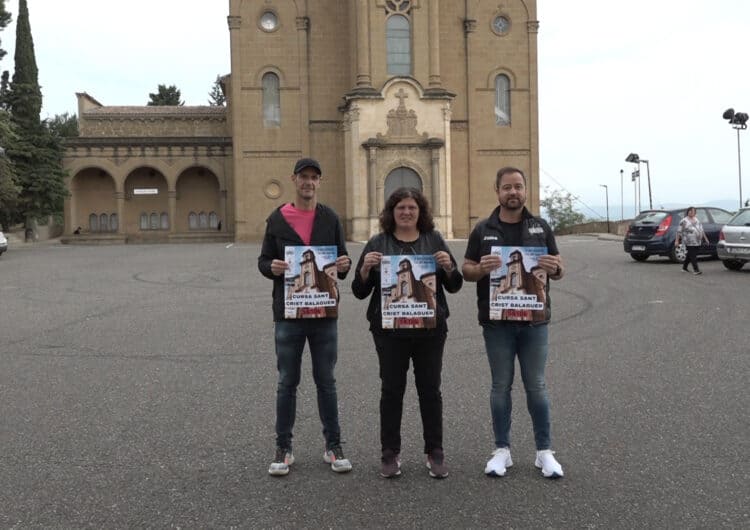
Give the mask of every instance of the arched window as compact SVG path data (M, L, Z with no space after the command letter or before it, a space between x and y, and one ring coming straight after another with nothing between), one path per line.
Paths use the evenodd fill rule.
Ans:
M107 214L103 213L102 213L99 218L99 230L102 232L108 232L109 230L109 219Z
M501 74L496 76L495 81L495 123L499 126L506 126L511 124L511 111L510 88L510 81L507 75Z
M511 275L511 287L518 287L518 274L515 272L514 271Z
M311 275L310 271L305 271L304 274L304 282L303 280L304 285L308 287L312 285L311 276Z
M209 227L212 229L217 229L218 227L218 217L216 213L212 211L212 212L209 213Z
M159 228L159 216L156 212L152 212L150 216L150 218L149 229L154 230L158 230Z
M148 230L149 228L149 218L147 213L144 212L140 214L140 221L139 225L141 230Z
M98 222L99 218L96 214L92 213L89 217L89 231L92 232L98 232Z
M110 224L110 229L113 233L118 231L118 218L117 214L113 213L110 216L110 221L109 226Z
M388 18L386 22L387 66L387 73L390 75L411 75L411 52L410 23L408 17L401 15L393 15Z
M398 167L389 173L385 180L384 189L384 197L386 201L395 190L401 187L411 187L422 191L422 181L418 174L410 168L406 167Z
M199 228L202 229L207 229L208 227L208 218L206 213L204 212L200 212L199 215Z
M188 218L189 228L190 230L194 230L198 229L198 217L196 213L194 212L190 212Z
M263 117L264 127L276 127L281 125L280 93L279 90L279 78L276 74L269 72L264 75L262 79Z
M161 229L164 230L169 230L169 220L168 215L166 212L162 212L160 217L160 221Z

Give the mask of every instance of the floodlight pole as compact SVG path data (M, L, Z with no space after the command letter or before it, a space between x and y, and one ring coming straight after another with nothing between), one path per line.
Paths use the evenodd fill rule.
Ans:
M607 231L608 235L610 232L610 222L609 211L608 190L608 186L605 184L600 184L600 186L605 188L606 205Z
M645 159L640 159L639 163L642 162L646 164L647 170L647 181L648 187L649 205L649 209L653 209L652 198L651 186L650 173L650 168L649 161ZM640 164L639 167L640 169Z
M624 203L623 182L623 178L624 170L620 168L621 188L621 221L625 220L624 219Z
M737 133L737 140L738 162L738 169L739 191L739 206L741 209L743 205L742 184L741 161L740 140L740 132L743 128L735 126Z

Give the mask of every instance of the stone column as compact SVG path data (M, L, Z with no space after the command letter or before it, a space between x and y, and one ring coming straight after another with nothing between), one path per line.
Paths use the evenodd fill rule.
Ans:
M439 45L440 39L439 30L439 0L429 0L429 10L428 14L429 22L429 28L428 32L429 40L429 88L441 88L440 66L439 57Z
M357 73L356 88L372 88L371 74L369 60L369 25L368 8L369 0L357 0L357 8L356 12L357 24Z
M442 206L441 194L440 157L440 147L434 147L431 151L431 162L432 184L432 203L433 213L435 217L442 217L444 214Z
M540 193L539 156L538 141L539 137L538 114L538 83L537 60L537 41L539 26L539 21L533 20L527 22L529 49L528 63L529 67L529 101L530 107L528 112L529 122L529 144L530 148L529 187L528 207L532 212L540 212Z
M301 148L302 152L309 153L311 148L309 123L311 118L310 113L313 103L310 99L312 96L310 89L310 73L309 38L310 20L308 16L296 17L296 27L298 31L298 36L300 64L300 107L301 121L303 125L301 132L302 139ZM285 93L281 90L280 97ZM282 100L282 110L284 103Z
M174 234L176 231L176 222L177 206L176 208L177 195L176 190L169 190L168 193L169 213L170 221L169 226L169 230L170 234Z
M368 148L368 172L367 170L368 187L369 215L371 219L378 217L377 202L377 181L376 169L377 159L377 148L372 146Z
M117 211L118 224L117 233L121 234L125 233L125 221L124 217L125 201L125 193L122 191L116 191L115 195Z
M220 222L222 223L221 232L228 232L227 225L227 190L220 190Z

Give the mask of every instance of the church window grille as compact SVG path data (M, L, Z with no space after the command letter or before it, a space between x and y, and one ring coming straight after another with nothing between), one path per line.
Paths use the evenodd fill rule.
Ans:
M200 212L198 218L199 216L199 228L202 229L207 229L208 227L208 217L206 213L204 212Z
M411 33L410 22L408 18L400 13L387 17L386 24L387 70L389 75L406 76L411 75Z
M269 72L264 75L262 79L262 89L263 119L264 127L277 127L281 125L280 93L279 84L279 77L274 73Z
M149 228L149 218L147 213L144 212L140 214L140 220L139 227L140 225L140 230L148 230Z
M102 213L99 217L99 230L102 232L108 232L109 230L109 218L107 214L106 213Z
M495 81L495 107L494 111L495 115L495 123L499 126L507 126L511 124L511 110L510 87L510 81L507 75L501 74L496 76Z
M217 229L218 227L218 217L216 213L216 212L211 211L209 214L209 227L212 229Z
M196 230L199 228L198 223L198 217L196 213L194 212L190 212L188 216L188 221L189 229L192 230Z
M153 230L157 230L159 227L159 216L156 212L152 212L150 216L149 229Z
M119 222L117 214L113 213L110 215L110 219L109 226L111 231L114 232L118 232Z
M89 231L92 232L98 232L99 222L98 224L99 219L97 215L95 213L91 213L89 217Z
M166 212L162 212L160 218L161 229L164 230L168 230L169 228L169 220L168 215Z

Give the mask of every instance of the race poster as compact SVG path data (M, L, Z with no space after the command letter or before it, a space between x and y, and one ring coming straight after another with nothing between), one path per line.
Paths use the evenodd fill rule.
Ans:
M500 256L502 265L490 273L489 291L489 320L528 321L545 321L547 272L538 265L538 257L547 254L547 247L501 246L492 246L491 253Z
M436 322L436 263L432 255L393 255L381 257L381 303L382 325L383 329L430 328L435 328Z
M336 246L286 246L285 251L285 260L289 266L285 272L284 283L284 315L287 319L337 317L339 293L338 295L336 260L338 252Z

